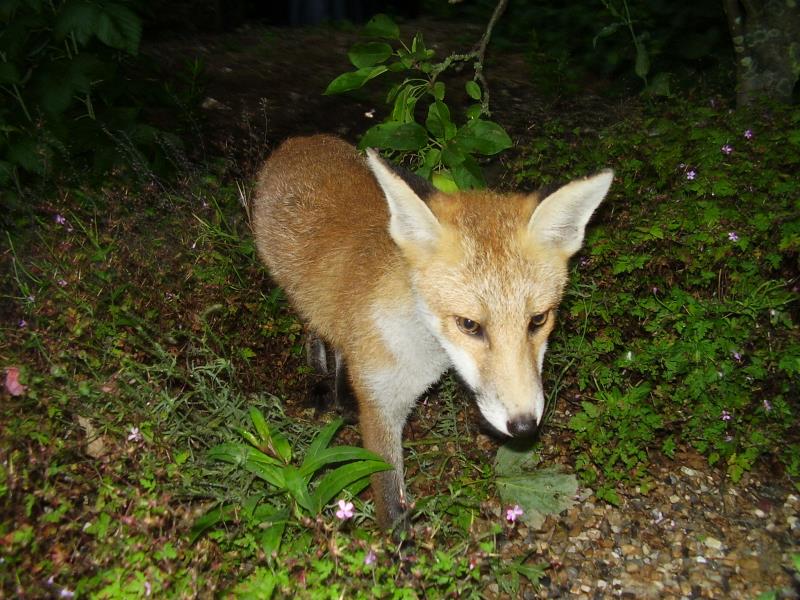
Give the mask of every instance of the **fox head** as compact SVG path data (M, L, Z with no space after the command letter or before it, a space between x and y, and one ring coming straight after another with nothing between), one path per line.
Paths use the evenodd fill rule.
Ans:
M609 170L570 183L543 198L538 194L498 194L486 190L445 194L431 190L424 201L417 192L421 189L393 170L371 149L367 160L385 196L390 212L389 232L406 261L419 312L458 372L474 392L482 414L495 429L507 435L524 436L534 433L542 418L545 406L541 372L548 336L554 326L556 310L566 284L569 258L581 247L587 222L608 191L614 174Z

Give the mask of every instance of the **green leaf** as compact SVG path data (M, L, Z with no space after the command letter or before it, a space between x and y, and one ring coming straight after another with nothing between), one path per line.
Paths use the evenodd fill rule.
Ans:
M230 505L222 505L208 511L203 515L196 519L191 529L189 543L192 544L207 531L220 523L231 520L236 516L236 505L228 504Z
M280 462L258 450L247 445L228 442L221 444L210 449L207 454L209 459L224 462L245 468L249 472L263 479L278 488L284 489L285 483L282 471L283 466Z
M456 134L456 128L450 119L450 111L446 104L437 100L429 106L426 122L426 127L435 138L442 140L452 139Z
M287 439L280 432L270 430L261 412L256 407L251 407L249 411L249 415L261 440L258 446L266 445L275 457L281 459L286 465L291 461L292 455L291 447Z
M408 151L418 150L424 147L428 142L428 135L426 130L416 122L408 123L389 122L374 126L365 133L359 144L359 148L373 147L393 150Z
M404 84L400 89L396 96L391 115L391 121L396 121L402 123L409 123L414 121L414 110L419 97L415 92L414 86Z
M313 515L319 512L308 490L308 483L305 477L301 473L299 469L289 465L283 468L283 473L286 489L300 506Z
M524 511L520 518L534 528L540 528L548 514L557 514L571 507L574 502L574 497L577 491L577 481L574 475L559 472L558 468L547 468L531 474L521 474L516 476L506 475L497 478L496 483L499 495L506 506L519 505Z
M445 193L454 193L460 190L457 184L456 184L450 171L446 169L442 169L433 173L432 178L433 185L438 189Z
M69 0L62 5L58 13L53 31L58 39L63 39L72 34L79 45L85 46L88 42L97 32L97 22L102 10L99 5L83 0Z
M512 143L511 139L502 127L494 122L480 119L471 119L467 124L460 128L456 137L461 148L468 152L475 152L486 155L492 155L511 147Z
M431 92L434 97L437 101L442 101L445 96L446 88L444 83L438 80L433 86Z
M337 77L329 84L324 93L326 95L330 95L344 92L360 88L368 81L380 75L388 70L386 66L382 65L361 68L355 71L345 73Z
M379 37L393 39L399 39L400 32L398 27L391 18L384 14L377 14L366 24L363 31L364 35L375 37Z
M320 452L327 448L335 435L344 422L342 418L336 418L320 430L306 450L302 469L310 461L316 459Z
M481 189L487 187L480 167L474 157L470 156L466 156L464 160L459 164L452 167L453 178L455 182L461 190L476 189Z
M133 11L121 4L110 3L102 5L104 10L97 16L96 29L96 36L106 45L126 52L132 55L137 55L142 31L142 21Z
M341 466L326 475L315 490L313 496L317 513L337 495L348 486L376 472L390 470L394 468L383 461L360 461Z
M316 453L313 458L307 457L300 469L301 474L306 477L311 476L322 467L329 464L362 460L378 461L382 460L380 456L370 451L363 448L350 446L336 446L323 449Z
M480 100L482 96L482 91L478 83L472 80L466 82L465 86L466 92L471 99L475 100Z
M391 56L393 51L391 46L382 42L363 42L353 45L348 53L348 57L353 65L358 68L370 67L383 62Z
M496 475L517 475L522 472L530 471L534 470L541 460L539 454L535 451L534 446L528 443L521 444L512 440L503 444L498 450L495 458L494 467Z
M615 22L606 26L594 37L592 42L593 48L596 48L597 43L599 39L611 36L614 33L623 25L621 22Z

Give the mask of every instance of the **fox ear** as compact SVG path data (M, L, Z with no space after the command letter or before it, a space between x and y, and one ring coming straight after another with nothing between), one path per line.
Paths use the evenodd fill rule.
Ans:
M613 179L613 170L607 169L595 175L582 179L573 181L554 192L541 201L534 211L528 225L528 230L532 240L537 244L546 246L558 251L569 257L578 251L582 245L585 228L591 216L606 195Z
M416 245L422 244L427 245L431 244L438 240L441 233L441 225L429 208L411 187L383 161L375 150L367 149L367 162L384 193L389 207L390 215L389 231L391 236L399 246Z

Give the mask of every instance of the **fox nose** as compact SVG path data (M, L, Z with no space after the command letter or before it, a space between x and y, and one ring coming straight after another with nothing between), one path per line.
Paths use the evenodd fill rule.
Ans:
M521 438L531 437L536 433L538 426L536 420L533 415L525 415L512 418L507 423L507 428L511 436Z

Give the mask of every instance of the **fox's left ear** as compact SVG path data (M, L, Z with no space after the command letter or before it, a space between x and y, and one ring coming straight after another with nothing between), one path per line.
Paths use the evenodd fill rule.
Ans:
M543 199L535 209L527 227L532 239L536 244L549 247L567 256L571 256L579 250L582 244L585 228L591 216L606 195L613 179L613 170L607 169L595 175L582 179L573 181Z
M425 203L406 181L389 167L373 149L367 149L367 162L383 192L388 203L390 215L389 231L391 236L400 247L429 247L437 241L441 234L441 226L438 220Z

